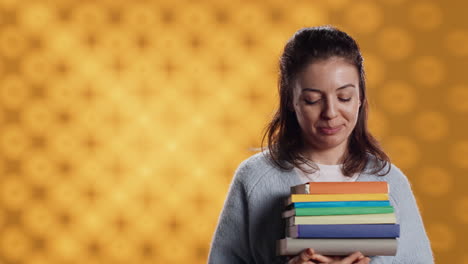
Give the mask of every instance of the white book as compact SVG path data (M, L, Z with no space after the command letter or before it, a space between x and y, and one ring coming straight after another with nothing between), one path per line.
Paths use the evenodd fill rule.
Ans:
M378 238L366 239L307 239L285 238L277 241L277 255L296 255L308 248L313 248L315 252L322 255L339 256L349 255L357 251L361 252L364 256L392 256L396 255L397 247L397 239L393 238L388 238L382 239Z
M288 226L309 224L395 224L396 220L395 213L386 213L384 214L374 214L352 215L335 215L313 216L293 216L286 218L286 222Z

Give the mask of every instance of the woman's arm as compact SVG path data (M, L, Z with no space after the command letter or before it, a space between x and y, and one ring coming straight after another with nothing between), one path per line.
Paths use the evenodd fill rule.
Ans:
M390 187L390 198L394 204L398 221L400 225L400 237L398 240L398 244L397 253L392 263L419 264L429 264L434 263L433 255L427 235L409 182L406 176L396 166L392 165L392 171L390 177L394 177L393 179L389 179ZM385 259L382 257L377 257L372 259L372 263L387 263L386 261L378 262Z
M241 179L245 176L246 168L241 165L236 172L232 182L221 214L218 223L212 242L208 260L208 263L253 263L250 250L248 235L248 212L247 197L245 187Z

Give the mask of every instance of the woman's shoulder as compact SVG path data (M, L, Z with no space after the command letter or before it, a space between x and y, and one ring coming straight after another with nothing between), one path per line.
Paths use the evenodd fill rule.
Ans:
M261 151L252 155L245 159L240 163L239 168L249 167L250 168L263 167L272 166L269 163L268 156L267 158L268 152L266 151Z
M401 193L405 193L412 190L410 182L408 178L400 168L395 164L390 162L384 163L376 158L371 156L366 167L368 171L363 174L361 181L387 181L390 187L390 191L391 195L397 195ZM374 168L376 166L381 167L381 165L385 165L381 170L376 173L370 173L368 172L370 168Z
M234 177L234 181L240 182L247 190L249 192L260 182L264 183L267 182L270 184L277 184L277 180L282 177L286 173L290 173L290 171L286 171L281 169L277 166L274 163L268 156L268 151L263 151L254 154L243 161L240 164L236 170Z
M268 157L268 151L262 151L252 155L246 159L241 162L237 168L236 175L248 175L250 179L251 177L260 174L264 174L264 172L277 169L272 162Z
M370 154L369 153L369 158L365 169L364 174L375 177L376 179L380 179L385 181L400 182L408 182L408 178L403 172L396 164L389 162L385 162L381 160ZM374 168L381 168L377 172L371 173Z

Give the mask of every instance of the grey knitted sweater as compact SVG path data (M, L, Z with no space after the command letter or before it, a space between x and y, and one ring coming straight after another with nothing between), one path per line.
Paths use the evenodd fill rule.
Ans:
M284 263L283 259L276 257L276 240L284 238L285 227L281 214L284 209L284 200L290 193L290 187L301 183L299 177L294 170L282 170L272 165L263 152L252 156L240 164L231 183L229 191L212 242L208 262L217 264L242 263ZM385 181L389 183L390 189L390 203L394 206L397 220L400 225L400 234L396 256L380 256L372 257L371 264L381 263L428 264L434 263L432 252L430 246L414 196L407 178L397 167L392 164L390 173L385 176L379 176L368 174L371 164L377 160L371 157L366 168L359 176L357 181Z

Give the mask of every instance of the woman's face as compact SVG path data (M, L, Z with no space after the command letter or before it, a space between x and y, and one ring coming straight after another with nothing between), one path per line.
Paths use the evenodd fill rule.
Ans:
M298 121L301 128L306 150L325 150L337 148L346 149L348 138L356 125L360 103L359 84L359 76L357 68L342 58L338 57L333 57L322 60L310 64L298 75L294 89L293 106Z

